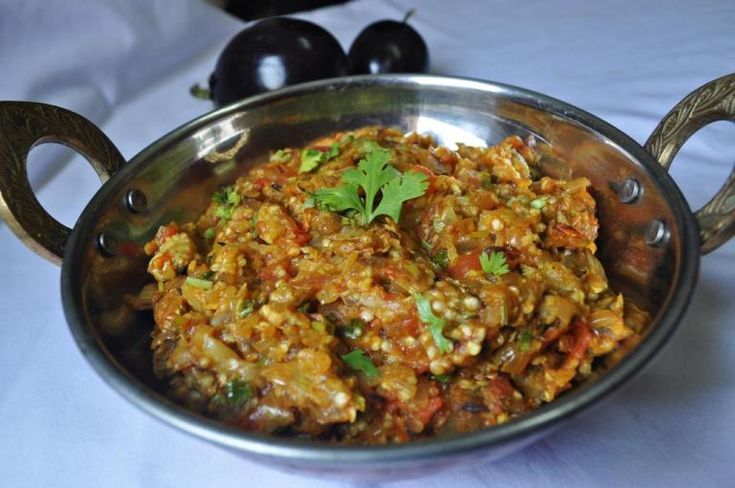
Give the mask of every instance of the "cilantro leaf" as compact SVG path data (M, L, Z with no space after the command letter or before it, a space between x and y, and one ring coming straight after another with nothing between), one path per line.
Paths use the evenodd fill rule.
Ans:
M231 218L233 214L234 210L234 208L227 206L220 206L216 208L215 212L215 216L222 219L227 220Z
M379 376L379 371L375 366L369 356L367 356L361 349L355 349L347 354L341 356L341 359L352 369L360 372L371 378Z
M505 255L501 252L491 251L489 258L487 254L484 250L479 258L483 272L489 275L501 276L509 272L510 270L506 261Z
M225 393L226 398L229 404L234 407L239 407L243 405L254 396L252 389L248 383L242 380L237 379L231 381L226 384Z
M421 321L429 326L429 330L433 337L435 344L441 353L450 353L453 349L453 343L443 335L443 329L447 322L442 318L436 317L431 309L430 301L425 297L419 294L415 294L414 296L419 317Z
M365 192L365 209L370 212L373 208L374 200L381 187L389 182L399 174L394 167L387 165L390 158L390 153L386 150L380 148L366 154L366 157L359 162L357 168L350 168L342 174L342 181L346 184L351 184L357 187L361 186Z
M301 157L301 161L299 169L299 173L304 173L309 172L315 169L321 164L338 156L340 152L339 149L339 144L335 143L331 145L329 150L325 152L313 149L306 149L302 151Z
M228 185L215 192L211 199L216 203L222 205L239 204L241 198L232 185Z
M312 196L313 201L321 208L337 212L348 210L355 210L361 213L365 211L364 205L358 193L357 186L352 184L343 184L343 185L331 188L321 189L317 190Z
M273 153L270 157L270 162L278 162L283 163L289 161L291 157L291 149L279 149Z
M391 217L397 223L399 219L402 205L405 201L422 196L428 187L427 178L425 174L414 171L409 171L403 175L400 179L396 178L388 182L382 189L382 198L377 208L374 213L375 216L383 214Z
M363 141L362 139L362 149L365 154L367 154L374 151L383 150L383 149L376 141L368 139L364 139Z
M432 380L436 381L441 384L445 385L451 383L453 379L453 376L448 374L434 375L432 374L428 377Z
M437 266L441 268L446 268L449 264L448 253L446 249L442 249L431 258L433 263Z
M525 352L529 351L531 348L533 339L533 335L529 330L525 330L520 333L518 338L519 342L519 347L520 351Z
M215 211L215 216L226 220L232 217L233 212L241 202L242 198L237 192L234 187L230 185L231 186L226 186L214 193L212 200L218 205Z
M333 143L330 147L330 148L325 154L324 152L326 160L330 160L336 157L340 154L340 148L338 143Z
M314 200L320 207L339 212L347 210L355 211L361 216L363 225L367 225L379 215L386 215L398 222L403 202L423 195L428 186L426 175L412 171L402 174L395 168L389 164L390 152L373 143L371 151L366 153L365 158L359 161L358 166L344 171L341 176L342 185L333 188L319 189L313 195ZM377 197L380 193L380 201L376 206ZM360 187L364 191L364 197L359 192Z
M299 173L303 173L308 172L318 167L321 161L323 154L322 152L317 150L311 149L306 149L302 151L301 157L301 161L299 169Z

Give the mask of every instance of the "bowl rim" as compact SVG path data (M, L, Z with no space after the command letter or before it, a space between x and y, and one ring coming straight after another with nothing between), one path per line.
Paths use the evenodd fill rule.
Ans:
M669 174L634 140L607 122L570 104L537 92L498 82L450 76L392 74L351 76L315 81L251 97L212 111L184 124L156 140L136 155L94 195L81 214L66 245L61 273L62 302L68 326L82 354L105 382L132 404L156 418L185 432L222 446L254 455L299 465L325 465L337 462L346 466L379 464L384 466L458 455L468 451L501 446L549 429L605 398L641 371L668 340L683 317L696 283L700 259L698 226L683 195ZM150 157L191 134L231 114L287 98L348 86L369 86L378 84L436 87L489 92L563 117L591 129L616 143L641 165L659 187L674 215L680 234L680 260L674 279L677 285L653 321L655 325L639 344L622 360L592 383L571 390L552 402L506 423L477 431L397 444L362 446L309 442L245 432L190 411L147 387L121 365L107 350L84 318L81 288L81 263L96 221L96 210L100 208L145 166Z

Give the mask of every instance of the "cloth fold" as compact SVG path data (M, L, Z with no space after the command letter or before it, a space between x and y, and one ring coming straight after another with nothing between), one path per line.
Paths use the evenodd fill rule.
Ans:
M0 98L6 100L27 100L54 104L77 112L99 125L104 125L116 109L150 86L170 78L192 59L228 39L243 26L242 22L203 2L197 1L158 0L103 1L96 2L48 0L44 1L5 2L0 7L0 62L5 75L0 77ZM39 188L69 160L57 152L48 154L51 164L34 165L29 176L34 187Z

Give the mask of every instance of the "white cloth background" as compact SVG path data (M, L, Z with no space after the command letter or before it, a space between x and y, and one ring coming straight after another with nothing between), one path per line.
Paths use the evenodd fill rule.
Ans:
M565 100L604 118L643 144L661 117L689 91L709 80L735 70L735 4L731 1L580 1L359 0L301 15L330 29L346 48L365 24L384 18L400 19L408 8L418 8L411 22L427 39L435 73L485 78L522 86ZM80 355L66 327L59 296L59 270L26 250L3 224L0 228L0 485L11 487L57 487L340 486L336 483L281 473L247 461L166 426L130 405L104 384ZM726 487L735 482L735 241L703 258L698 287L679 331L651 367L612 400L578 418L536 444L495 463L392 485L403 487L699 486ZM209 76L220 49L244 24L198 1L168 0L33 0L10 2L0 2L0 99L44 100L80 112L99 124L127 158L173 128L211 109L211 104L189 97L188 86ZM694 209L704 203L725 179L735 160L735 125L719 123L704 130L685 146L672 171ZM78 158L58 169L37 156L30 169L41 201L70 226L98 186L95 176Z

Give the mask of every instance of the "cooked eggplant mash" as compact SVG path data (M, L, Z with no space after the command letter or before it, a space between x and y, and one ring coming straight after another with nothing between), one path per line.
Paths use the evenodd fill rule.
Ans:
M640 339L646 316L609 288L602 266L595 255L598 224L588 179L557 180L540 174L534 145L513 136L490 148L459 146L456 151L436 145L431 138L375 126L351 132L337 133L302 148L281 148L231 185L217 191L205 213L195 222L163 225L144 249L151 256L148 270L157 282L146 287L140 295L151 297L155 322L152 344L156 374L171 383L171 396L193 409L248 431L355 444L383 444L480 429L505 422L536 408L614 363Z

